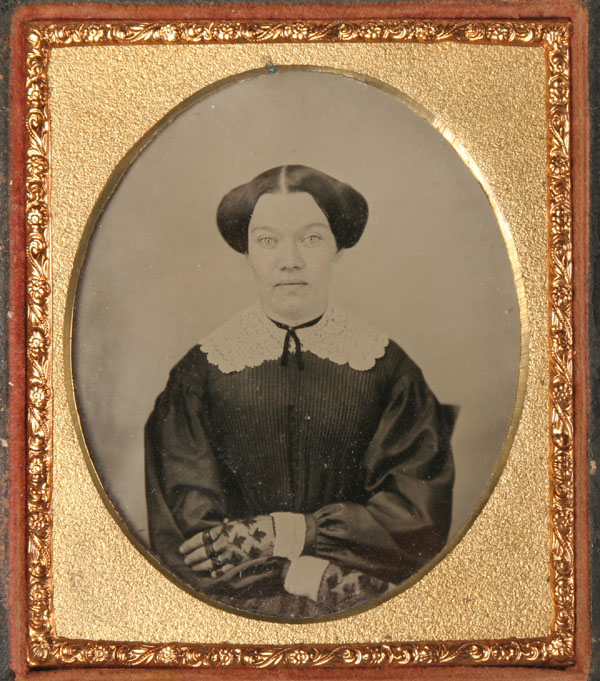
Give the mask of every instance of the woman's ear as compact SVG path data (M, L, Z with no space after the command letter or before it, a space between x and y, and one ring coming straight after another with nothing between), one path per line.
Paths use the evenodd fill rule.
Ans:
M341 259L345 249L341 248L337 250L333 257L333 263L337 263Z

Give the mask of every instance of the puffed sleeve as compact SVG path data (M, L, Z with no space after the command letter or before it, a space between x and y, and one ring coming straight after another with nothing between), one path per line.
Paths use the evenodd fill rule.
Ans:
M166 388L158 397L145 429L145 461L148 520L151 548L164 562L193 583L198 581L198 575L186 567L178 548L184 540L222 520L226 509L220 472L213 451L206 414L206 363L203 353L196 346L172 370Z
M305 552L393 583L399 583L417 571L443 548L447 540L451 517L454 470L450 442L453 419L446 408L441 406L427 385L420 370L397 345L392 344L377 368L383 375L384 403L379 423L364 456L362 475L364 491L360 501L334 503L318 509L309 520Z

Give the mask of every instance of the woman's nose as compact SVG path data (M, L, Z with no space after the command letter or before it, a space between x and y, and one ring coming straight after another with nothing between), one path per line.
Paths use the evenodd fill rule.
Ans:
M282 245L282 248L280 253L279 266L282 269L297 269L303 267L304 263L298 245L293 242L289 242Z

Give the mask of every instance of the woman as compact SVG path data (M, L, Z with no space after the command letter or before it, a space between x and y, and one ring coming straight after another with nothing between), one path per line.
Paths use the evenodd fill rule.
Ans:
M422 378L421 371L393 341L356 319L328 300L334 263L361 238L369 212L364 198L349 186L306 166L286 166L270 169L224 196L217 213L218 228L226 242L245 257L255 276L260 302L238 315L200 342L175 366L146 426L146 468L148 513L152 549L169 568L197 590L240 609L272 616L303 617L333 613L371 599L407 579L441 550L447 539L451 515L453 465L449 442L451 423Z

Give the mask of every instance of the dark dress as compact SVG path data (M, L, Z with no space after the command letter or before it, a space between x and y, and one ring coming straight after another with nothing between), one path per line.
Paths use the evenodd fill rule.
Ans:
M260 559L234 579L212 579L185 566L178 548L185 539L227 518L236 519L284 511L306 514L307 532L304 552L394 584L400 584L433 558L446 543L450 521L454 472L449 440L452 425L425 382L418 366L391 340L369 370L358 370L302 350L302 365L292 359L284 366L279 359L267 359L258 365L226 373L210 361L201 346L195 347L173 368L165 391L160 395L146 426L146 483L151 549L174 574L203 594L240 609L274 616L301 617L325 614L331 606L287 593L283 587L284 558Z

